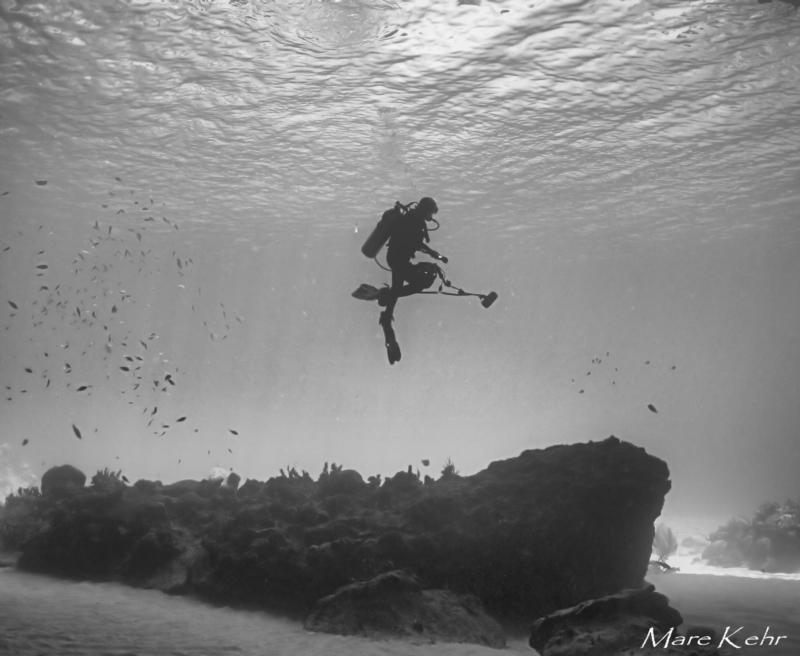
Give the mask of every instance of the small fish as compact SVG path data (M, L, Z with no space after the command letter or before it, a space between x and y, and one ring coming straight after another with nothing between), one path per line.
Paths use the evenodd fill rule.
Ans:
M30 368L26 367L24 368L25 372L29 373L33 373L33 370Z
M228 450L228 452L232 454L233 453L231 449L230 448L226 449Z
M130 368L126 366L119 366L120 370L127 372L131 371L130 370Z
M18 309L18 305L13 301L9 300L8 303L13 309Z
M28 438L24 438L22 442L22 446L26 446L29 442L29 440Z
M124 475L121 476L122 481L126 483L130 483L129 479Z
M44 270L48 269L50 267L46 264L40 264L36 266L37 269Z
M186 416L182 416L177 419L176 418L176 423L184 422L187 418Z
M36 180L35 183L40 186L43 186L47 184L49 182L46 180Z
M117 307L116 305L112 305L111 311L112 313L116 313L117 311Z
M654 413L658 413L658 411L656 407L652 404L648 404L647 408L652 412Z
M430 462L429 459L422 459L421 462L423 465L424 466L429 466Z
M228 429L231 434L238 436L239 434L237 430L232 429Z
M86 390L90 387L87 385L82 385L77 388L76 387L76 391L81 392Z
M82 439L82 435L81 432L78 427L74 424L72 424L72 429L75 435L78 439Z
M122 179L118 176L114 176L114 178L116 181L121 183L122 181Z

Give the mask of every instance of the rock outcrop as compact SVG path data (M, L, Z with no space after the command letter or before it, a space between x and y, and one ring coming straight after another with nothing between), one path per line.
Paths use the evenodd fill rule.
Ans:
M417 578L403 571L390 571L364 582L353 583L318 601L305 622L307 630L348 635L357 635L373 638L404 638L416 642L460 642L480 644L496 648L505 648L505 634L500 624L486 613L477 597L457 594L447 590L424 590Z
M555 446L496 462L474 475L461 477L451 472L436 481L404 471L383 481L338 467L326 468L317 480L294 471L264 482L248 480L239 487L219 480L183 481L170 485L147 481L113 490L90 486L55 501L47 495L26 500L32 528L14 534L30 536L20 547L20 568L88 579L109 579L199 596L222 603L248 605L306 614L321 597L400 568L414 576L423 590L445 590L477 597L494 617L525 620L641 584L647 569L656 520L670 485L666 464L635 446L612 437L600 442Z
M686 639L678 638L675 632L683 620L679 612L670 607L666 597L654 591L654 586L648 584L639 588L624 590L618 593L600 598L586 601L574 607L560 610L536 620L531 631L530 645L542 656L630 656L643 654L694 655L712 656L717 653L713 645L705 647L694 645ZM680 647L667 644L673 636L676 643L680 643Z

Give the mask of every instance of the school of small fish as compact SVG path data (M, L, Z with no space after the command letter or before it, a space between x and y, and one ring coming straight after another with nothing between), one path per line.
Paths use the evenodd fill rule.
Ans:
M583 376L579 377L571 377L570 383L578 387L578 394L586 394L588 386L586 382L587 378L591 377L593 373L598 374L600 378L596 375L594 381L594 385L607 385L616 387L620 372L619 366L612 365L613 355L607 350L604 355L593 357L590 362L590 366ZM658 410L653 403L647 403L646 408L654 414L658 414ZM654 364L650 359L643 361L643 366L650 367ZM672 371L677 371L677 365L671 363L668 370Z
M107 202L100 203L100 216L89 221L88 234L81 249L75 252L67 269L48 261L48 252L41 237L31 259L36 292L29 298L6 298L7 314L2 331L16 330L25 333L32 344L49 343L39 337L57 333L59 344L57 349L40 349L38 355L22 367L20 386L5 385L4 402L12 403L35 385L54 393L63 391L90 396L95 388L115 389L132 405L141 407L146 427L158 436L165 436L173 426L189 422L189 415L181 414L171 422L167 418L156 425L160 397L166 400L186 372L179 367L170 366L170 360L159 348L158 330L147 330L141 335L128 326L148 303L126 289L126 282L164 275L164 266L174 266L181 290L186 290L190 279L186 277L194 263L192 256L180 252L180 245L171 251L169 264L151 246L157 239L160 245L181 228L166 215L166 203L158 205L151 197L140 201L134 189L127 187L120 176L114 176L114 188L109 190ZM237 313L228 311L223 302L203 305L201 288L197 287L191 309L211 342L226 340L232 332L231 317L240 325L245 320ZM0 258L24 247L23 233L19 230L20 243L5 239L0 244ZM87 431L72 422L71 436L83 441ZM86 380L89 375L97 376L97 361L102 361L103 380ZM46 187L48 179L33 180L37 187ZM26 436L20 443L24 447L31 442ZM230 435L239 436L237 429L229 428ZM95 368L80 366L90 360ZM8 196L10 191L0 192L0 198Z
M33 343L39 331L61 331L67 326L76 343L66 339L59 344L59 354L43 350L35 366L23 366L25 376L37 376L43 389L52 390L58 388L89 395L98 386L116 382L121 384L120 394L128 397L128 404L141 406L147 428L158 436L164 436L174 427L190 420L184 413L171 421L155 419L160 407L153 399L170 393L185 372L178 367L168 367L169 359L156 349L159 338L157 330L135 335L123 318L136 312L138 298L126 289L125 280L160 275L163 262L149 245L152 239L164 240L166 233L178 233L179 225L165 215L165 203L157 205L151 197L140 202L134 189L126 188L121 177L115 176L116 187L108 192L108 200L100 205L104 218L93 219L83 248L74 254L67 272L56 273L47 261L47 249L38 249L33 256L32 273L38 279L36 296L28 299L7 298L8 314L3 330L8 331L14 322L30 320L26 328ZM199 321L211 342L226 340L232 331L231 316L238 323L245 321L238 313L229 313L223 302L218 301L210 314L201 303L203 291L198 287L190 310L201 317ZM582 395L588 391L587 378L598 373L607 385L616 386L620 368L611 365L612 355L607 351L604 356L593 357L584 377L570 379ZM106 363L104 381L74 381L75 370L83 359L99 357ZM169 253L182 289L188 288L186 274L194 264L194 259L175 248ZM24 384L16 388L5 385L5 402L27 393L32 381L23 378ZM79 440L85 438L81 428L72 423L72 435ZM12 251L14 243L1 243L0 257ZM655 414L659 412L654 404L646 403L647 410ZM37 187L46 187L48 180L34 180ZM237 429L228 428L230 435L239 436ZM25 446L31 441L25 437L21 443ZM651 360L646 360L643 365L651 367ZM11 192L2 191L0 199Z

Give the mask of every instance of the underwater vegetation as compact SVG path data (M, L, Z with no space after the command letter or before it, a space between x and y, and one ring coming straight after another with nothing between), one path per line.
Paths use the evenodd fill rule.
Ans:
M677 539L671 529L666 524L659 524L656 528L653 543L653 551L661 561L666 561L668 557L675 553L678 547Z
M800 501L787 499L784 503L772 502L763 504L750 519L734 518L711 534L709 538L711 542L704 550L702 556L712 565L723 567L741 567L768 572L793 572L800 571Z

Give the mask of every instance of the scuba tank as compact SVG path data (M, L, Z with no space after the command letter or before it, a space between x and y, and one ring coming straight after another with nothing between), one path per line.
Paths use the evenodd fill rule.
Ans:
M375 258L390 236L396 222L402 218L408 211L410 205L403 205L397 200L394 207L384 212L381 218L372 232L362 246L361 251L367 258Z

